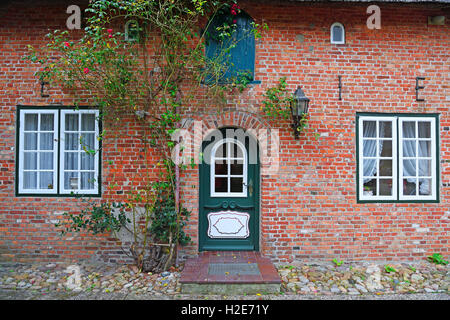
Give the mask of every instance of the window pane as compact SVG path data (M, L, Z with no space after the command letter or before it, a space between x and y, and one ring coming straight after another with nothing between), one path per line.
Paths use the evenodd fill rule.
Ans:
M94 159L95 161L95 156L94 156L84 152L80 154L81 158L81 170L94 170L95 164Z
M377 181L376 179L372 179L372 180L365 182L363 188L363 192L364 196L376 196L377 194L376 190L377 186Z
M24 136L24 150L37 150L37 133L25 133Z
M26 170L30 170L37 169L37 153L33 152L28 152L24 153L24 169Z
M379 179L379 192L380 196L391 196L392 194L392 179Z
M95 131L95 114L82 114L81 123L81 130L84 131Z
M419 138L431 138L431 124L429 121L425 122L421 121L422 122L418 122L418 130Z
M242 175L243 173L243 161L239 160L233 160L231 163L230 168L231 166L231 174L234 175Z
M94 189L94 173L88 172L89 173L84 172L82 173L81 174L81 189L85 190L89 190Z
M376 137L376 121L363 121L363 136L366 137Z
M377 170L376 166L377 164L377 160L373 159L366 159L364 160L363 161L363 176L370 177L374 176L376 174Z
M368 157L375 157L376 155L376 145L377 141L375 140L363 140L363 156Z
M336 42L342 42L343 40L343 32L342 27L338 26L334 26L333 29L333 41Z
M392 176L392 160L380 160L379 166L380 170L380 176Z
M431 167L432 163L431 160L419 160L419 176L431 176Z
M65 117L65 130L68 131L78 131L78 115L76 114L66 114Z
M54 115L52 114L42 114L41 117L40 131L53 131L54 129Z
M417 172L416 163L416 159L411 159L413 160L403 160L403 176L407 176L411 177L416 176L416 170Z
M243 191L243 178L231 178L230 184L231 188L231 192L239 192L239 193Z
M384 157L392 157L392 141L390 140L380 140L379 142L380 144L381 156Z
M403 179L403 194L407 196L412 195L416 195L416 179Z
M215 192L228 192L228 188L227 184L228 182L227 178L215 178Z
M53 153L46 152L42 152L39 156L40 156L40 161L39 165L40 169L47 170L52 170L53 168Z
M432 187L431 189L432 183L432 179L420 179L419 182L419 194L422 195L431 195L432 193Z
M25 119L25 123L24 130L27 131L37 131L38 129L38 114L25 114L24 119Z
M228 172L228 167L226 163L222 163L225 161L217 160L216 159L215 168L215 174L218 175L226 175ZM221 163L218 163L219 162Z
M406 141L403 141L403 157L416 157L416 141L414 140L410 141L410 140Z
M215 155L213 155L217 158L221 158L221 157L225 158L227 155L227 147L226 149L227 144L223 143L224 144L220 145L216 151Z
M232 143L231 146L232 152L231 157L238 158L243 158L243 155L242 150L236 143Z
M68 152L64 153L64 169L67 170L78 170L78 152Z
M93 133L83 133L82 135L81 133L80 140L82 145L82 149L86 148L88 150L95 150L95 134Z
M78 134L76 133L66 133L65 136L65 150L79 150L79 143Z
M416 138L415 126L415 122L411 121L407 121L403 122L403 137L406 138Z
M40 133L40 150L53 150L54 143L53 138L53 133Z
M431 141L419 141L419 156L422 157L431 157Z
M53 172L40 172L40 189L52 189L54 188L53 183Z
M390 121L380 121L379 124L379 131L380 129L379 137L390 138L392 137L392 122Z
M78 180L78 173L76 172L65 172L64 175L64 189L69 190L75 190L79 188L78 185L79 185Z
M35 172L24 172L23 175L23 185L24 189L37 189L37 173Z

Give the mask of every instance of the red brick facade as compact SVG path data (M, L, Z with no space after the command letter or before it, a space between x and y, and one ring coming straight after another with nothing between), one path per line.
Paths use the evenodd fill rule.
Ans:
M330 260L334 258L349 260L414 260L438 251L445 256L449 255L450 189L450 47L449 7L430 4L381 4L381 30L369 30L366 26L366 4L347 4L295 3L280 1L242 1L241 7L259 23L267 23L269 30L264 30L256 45L255 79L262 82L246 89L239 104L206 119L209 127L235 126L245 128L270 128L280 130L280 168L276 175L261 175L260 234L260 251L275 261L284 262L298 260ZM51 89L49 98L41 98L39 80L33 75L37 68L22 60L28 45L40 46L45 43L44 35L51 29L65 28L66 8L75 1L44 1L40 4L23 0L1 5L0 50L0 255L3 260L33 260L46 261L87 259L92 258L113 261L124 261L119 246L106 236L94 238L83 235L62 238L54 225L64 211L78 211L80 200L61 197L15 197L16 143L16 105L46 106L56 102L70 106L73 102L56 89ZM356 203L356 112L417 113L439 113L440 143L440 167L440 203ZM299 140L294 140L289 121L273 121L264 117L259 111L261 95L282 76L287 77L287 82L292 93L299 84L310 99L310 131L301 134ZM129 177L138 172L141 165L141 148L131 137L105 145L102 164L104 180L103 198L115 198L129 187ZM189 254L195 254L198 246L198 167L182 172L183 202L193 212L187 230L194 242L183 250ZM337 21L345 25L346 45L330 44L330 25ZM427 24L427 16L447 15L446 25L432 26ZM416 102L415 79L419 76L425 77L420 95L426 102ZM111 191L106 187L113 175L120 185ZM123 130L132 134L136 128L129 120ZM339 100L338 75L342 75L342 100ZM158 157L155 152L152 156L156 164Z

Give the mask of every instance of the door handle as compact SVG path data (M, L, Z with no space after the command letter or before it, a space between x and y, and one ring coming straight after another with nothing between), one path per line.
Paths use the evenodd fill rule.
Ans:
M243 182L243 186L247 187L248 193L249 191L249 196L251 197L253 193L253 181L250 177L250 182L249 180L248 184L245 184L244 180Z

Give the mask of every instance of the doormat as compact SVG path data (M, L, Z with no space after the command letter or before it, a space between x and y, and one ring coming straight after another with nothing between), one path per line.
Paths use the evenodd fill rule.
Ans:
M261 275L257 263L210 263L208 269L208 274L211 275Z

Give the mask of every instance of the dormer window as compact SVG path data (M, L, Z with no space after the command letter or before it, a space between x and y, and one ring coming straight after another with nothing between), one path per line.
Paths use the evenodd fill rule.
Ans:
M139 26L136 20L131 20L125 23L125 41L131 41L129 42L138 41L139 39Z
M345 31L344 27L341 23L337 22L336 22L332 24L330 30L330 40L332 44L345 44Z

